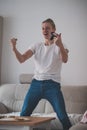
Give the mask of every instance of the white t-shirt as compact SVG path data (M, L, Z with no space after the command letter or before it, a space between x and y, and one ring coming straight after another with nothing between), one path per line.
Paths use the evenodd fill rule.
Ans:
M60 83L61 79L61 72L62 60L60 52L60 49L55 43L48 46L43 43L39 43L32 45L28 48L31 49L34 55L35 69L35 71L34 78L38 80L47 80L51 79L55 81Z

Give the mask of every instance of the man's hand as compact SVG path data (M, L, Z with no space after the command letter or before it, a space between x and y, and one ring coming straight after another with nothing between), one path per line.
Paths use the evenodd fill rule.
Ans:
M13 46L17 44L17 38L13 38L12 37L11 42Z
M68 60L68 51L69 53L68 49L65 49L62 42L61 33L60 34L56 34L56 36L54 40L55 44L60 48L61 56L62 56L62 60L65 64Z
M13 51L16 46L17 42L17 38L13 38L12 37L11 42L13 49Z
M56 38L55 36L54 41L55 42L57 46L61 47L62 43L61 32L60 34L56 34Z

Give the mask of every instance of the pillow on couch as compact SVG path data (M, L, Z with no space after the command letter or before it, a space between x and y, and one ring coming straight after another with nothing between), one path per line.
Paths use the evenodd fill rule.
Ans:
M83 116L81 121L79 122L83 123L86 123L87 125L87 110L86 110Z
M4 104L0 102L0 114L3 114L8 113L8 109L7 108Z

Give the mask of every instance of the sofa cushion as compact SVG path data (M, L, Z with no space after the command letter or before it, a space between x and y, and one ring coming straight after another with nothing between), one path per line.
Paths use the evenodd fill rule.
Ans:
M87 124L83 124L79 123L75 125L70 128L69 130L87 130Z
M72 86L67 85L69 86L64 86L60 87L62 88L62 91L64 96L66 108L67 112L69 113L84 114L84 113L87 109L87 86L86 85L84 86L85 85L81 86L80 85L78 86L74 86L76 85Z
M8 108L9 112L15 111L13 112L17 111L18 112L19 110L20 112L23 104L24 98L29 87L29 85L27 84L5 84L1 86L0 89L0 102L3 102L1 103L6 104L4 105Z
M54 111L52 106L49 101L46 100L45 108L45 112L46 114L51 113L55 112Z

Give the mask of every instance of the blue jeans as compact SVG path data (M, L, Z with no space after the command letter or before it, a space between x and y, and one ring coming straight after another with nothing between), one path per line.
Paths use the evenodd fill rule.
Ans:
M46 99L50 102L54 109L54 110L56 113L63 126L64 130L66 130L70 128L71 126L71 124L68 117L65 109L65 105L63 96L61 90L60 83L58 83L52 80L45 80L41 81L34 79L33 79L29 90L26 95L22 109L20 116L30 116L40 100L42 99Z

